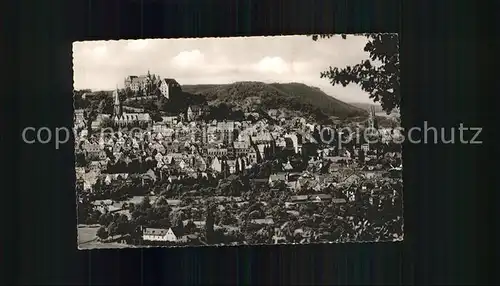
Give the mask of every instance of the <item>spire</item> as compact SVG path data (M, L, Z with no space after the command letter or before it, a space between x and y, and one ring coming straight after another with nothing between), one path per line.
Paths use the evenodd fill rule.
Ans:
M115 91L113 93L114 99L114 103L115 105L119 105L120 104L120 100L118 92L118 87L116 87Z
M117 86L114 92L113 91L114 103L114 115L119 116L123 115L122 114L122 107L118 90L118 88Z

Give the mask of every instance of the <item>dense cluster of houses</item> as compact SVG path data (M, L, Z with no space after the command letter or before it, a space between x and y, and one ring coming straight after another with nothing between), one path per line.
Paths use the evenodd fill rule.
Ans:
M215 120L207 122L199 120L204 111L204 107L190 105L182 116L163 116L161 121L154 122L148 113L125 113L117 90L113 93L114 109L113 115L99 114L95 122L86 122L82 110L75 110L75 151L86 159L87 165L76 168L78 182L83 185L83 190L91 192L95 183L100 179L107 185L114 180L124 179L133 174L152 181L166 177L170 182L185 177L213 176L217 178L237 174L258 164L274 158L277 153L304 156L307 160L307 167L298 172L291 161L285 161L279 171L274 172L268 177L255 180L272 188L281 183L285 184L292 194L285 204L288 213L295 214L299 205L307 203L325 203L344 204L359 199L359 188L371 197L370 204L375 205L382 203L372 198L388 197L393 203L398 195L392 186L392 178L401 177L401 163L389 168L379 162L380 157L388 157L391 161L401 162L401 154L397 152L381 154L370 153L371 144L363 144L350 151L334 146L320 148L304 135L303 130L313 131L316 126L301 118L278 120L279 124L274 124L263 118L245 121ZM161 242L184 242L195 238L176 229L143 228L142 240ZM141 127L131 132L105 132L89 134L87 126L91 124L97 131L103 120L111 120L115 127ZM150 77L131 77L125 80L126 87L134 91L146 88L151 81ZM166 98L173 88L181 88L174 80L159 80L159 87ZM256 225L275 225L272 216L253 220ZM280 227L275 228L273 239L277 244L284 239ZM357 166L355 158L359 152L365 153L363 166ZM342 190L337 196L325 191L330 188ZM381 130L382 137L393 136L393 132ZM310 239L316 234L302 233L304 239ZM233 198L239 204L246 204L242 198ZM110 166L120 165L122 169L109 170ZM305 189L312 190L312 194L299 194ZM272 112L268 112L271 117L278 116ZM375 124L371 118L370 125Z

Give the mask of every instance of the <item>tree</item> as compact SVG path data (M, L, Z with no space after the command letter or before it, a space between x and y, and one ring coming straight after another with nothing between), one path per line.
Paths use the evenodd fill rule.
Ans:
M124 92L125 98L132 98L134 96L134 92L129 88L131 87L126 87L128 88L125 88Z
M115 222L111 222L109 226L108 227L108 232L109 236L113 237L114 236L118 234L118 224Z
M197 228L193 221L192 220L188 220L188 221L184 227L185 234L186 233L191 233L195 232Z
M143 97L145 95L144 92L143 88L142 87L138 87L140 88L136 91L136 95L134 96L139 97Z
M161 122L163 119L160 112L158 111L152 111L148 114L150 114L151 118L154 122Z
M320 74L321 78L329 78L331 85L342 84L344 87L350 83L354 83L360 85L362 89L370 94L370 98L375 102L380 102L384 111L388 114L394 109L400 107L399 59L399 39L397 34L364 34L369 39L363 51L369 52L369 59L365 60L358 64L340 69L337 67L329 67L329 70L325 71ZM330 38L334 35L313 35L312 38L315 41L321 38ZM346 39L345 34L341 38Z
M111 214L109 213L102 213L99 219L99 224L103 226L105 226L109 225L112 221L113 218Z
M170 214L170 218L171 224L175 227L182 229L184 227L183 220L185 217L185 216L182 210L178 210L176 211L172 211Z
M92 132L92 127L91 129L92 123L92 122L96 120L97 116L96 108L94 106L90 105L89 105L87 109L84 112L84 116L86 123L87 121L87 126L88 134L90 135Z
M141 210L146 210L150 208L151 208L151 202L149 196L145 196L139 206Z
M214 239L214 229L215 219L214 214L215 208L210 202L207 206L207 214L205 224L205 237L208 244L209 244L213 243Z
M82 152L75 152L75 163L77 167L84 167L88 166L89 162L86 157L84 153Z
M108 237L108 232L104 226L101 226L98 230L96 234L98 238L103 239L109 238Z
M103 114L112 114L113 112L114 106L114 102L112 97L110 96L105 96L99 103L97 110L98 113Z
M104 117L101 122L100 124L100 128L104 129L105 128L112 128L114 125L114 123L112 119L108 117Z
M155 202L157 206L161 206L168 205L168 203L167 199L163 196L161 197L160 197L155 201L157 202Z

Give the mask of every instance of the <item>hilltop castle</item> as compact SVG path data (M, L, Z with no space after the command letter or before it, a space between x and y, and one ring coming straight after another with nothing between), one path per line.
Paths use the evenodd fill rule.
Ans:
M143 92L148 93L156 89L161 93L161 95L168 99L174 93L181 90L181 86L175 79L167 78L161 79L160 76L152 75L148 71L147 75L136 76L134 75L127 76L124 81L125 88L137 93Z

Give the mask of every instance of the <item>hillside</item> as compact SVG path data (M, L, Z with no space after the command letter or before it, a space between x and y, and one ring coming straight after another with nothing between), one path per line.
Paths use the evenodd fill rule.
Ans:
M183 91L194 94L199 94L204 96L210 104L215 104L224 103L232 106L236 106L244 110L259 109L266 110L284 108L289 110L296 111L306 116L313 116L320 119L331 117L345 118L362 116L363 117L367 115L366 111L338 100L326 94L318 88L308 86L304 84L296 83L277 84L279 83L268 84L260 82L236 82L236 83L221 85L194 85L182 86Z
M370 111L370 108L373 107L375 108L375 112L378 113L384 112L381 106L382 105L370 103L365 103L351 102L349 104L362 109L365 110Z
M381 105L379 104L365 103L349 103L349 104L365 110L370 111L371 106L372 107L376 108L375 109L376 116L393 118L394 117L399 117L400 115L400 113L398 109L394 109L390 114L388 114L383 110Z

